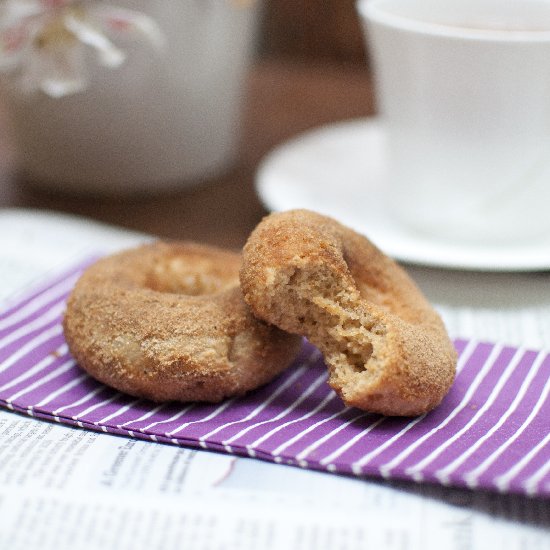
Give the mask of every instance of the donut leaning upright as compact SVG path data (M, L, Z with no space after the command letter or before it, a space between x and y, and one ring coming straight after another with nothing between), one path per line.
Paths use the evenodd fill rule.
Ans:
M297 210L269 215L253 231L244 248L240 279L244 297L256 316L289 332L305 336L322 351L330 373L329 383L349 406L388 415L417 415L428 411L440 403L453 382L456 364L456 353L440 318L402 268L376 248L369 240L332 219L306 210Z

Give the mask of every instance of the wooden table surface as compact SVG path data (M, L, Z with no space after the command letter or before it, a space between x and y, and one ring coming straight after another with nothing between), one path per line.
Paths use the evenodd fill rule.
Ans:
M0 207L38 208L79 215L167 238L190 239L233 248L241 247L252 229L266 212L256 195L254 188L255 173L263 157L274 147L301 132L327 123L370 115L374 112L373 94L368 72L363 65L317 64L272 60L261 60L252 68L248 82L242 133L243 137L238 160L227 173L212 180L171 193L145 198L96 199L62 196L35 190L17 178L14 171L13 148L8 136L5 112L0 108Z

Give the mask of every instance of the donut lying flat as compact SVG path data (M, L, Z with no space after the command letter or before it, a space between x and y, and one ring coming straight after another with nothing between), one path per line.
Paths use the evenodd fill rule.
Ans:
M227 397L240 395L269 381L288 366L299 350L301 339L255 319L244 302L238 285L239 255L213 248L186 243L174 244L155 243L105 258L89 268L78 281L68 301L64 322L64 330L69 349L81 367L98 380L129 394L158 401L200 401L217 402Z
M251 235L244 249L241 273L241 286L246 300L256 316L289 332L305 336L322 351L330 373L329 382L347 405L387 415L415 415L423 413L438 405L453 382L456 363L456 353L441 320L406 273L365 238L331 219L305 210L298 210L272 215L264 219Z

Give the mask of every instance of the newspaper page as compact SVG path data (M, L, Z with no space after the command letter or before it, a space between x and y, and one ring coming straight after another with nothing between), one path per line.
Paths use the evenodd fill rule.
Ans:
M0 410L0 548L28 550L102 549L109 548L140 550L160 548L227 549L353 550L372 547L392 550L441 549L482 550L494 545L509 549L550 550L550 507L548 501L414 484L377 481L332 475L256 460L136 440L68 427ZM530 332L531 314L535 309L542 318L550 304L545 275L480 275L481 286L475 284L476 275L415 268L410 271L444 316L453 336L499 339L528 347L547 346L542 329ZM93 252L114 250L140 242L146 237L76 219L36 212L0 211L0 299L7 302L50 275Z

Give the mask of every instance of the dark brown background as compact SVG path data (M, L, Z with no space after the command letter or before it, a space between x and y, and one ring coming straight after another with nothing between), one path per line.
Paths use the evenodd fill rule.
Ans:
M365 60L364 42L355 8L355 0L272 0L266 3L262 41L264 49L274 55L285 58L297 58L312 62L323 61L345 63L361 63Z

